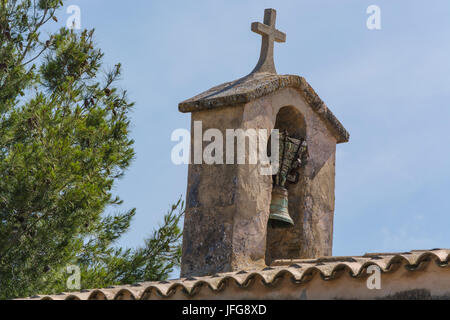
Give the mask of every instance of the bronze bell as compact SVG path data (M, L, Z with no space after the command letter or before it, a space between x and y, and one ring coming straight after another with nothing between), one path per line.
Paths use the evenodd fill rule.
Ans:
M278 173L273 176L274 183L273 181L272 197L270 207L269 224L274 228L287 228L293 226L294 222L290 216L288 210L288 191L286 187L286 182L297 183L299 179L299 174L295 171L299 168L306 156L307 150L306 141L302 139L296 139L288 136L287 130L279 133L279 161L280 165Z
M274 228L285 228L293 226L294 222L290 216L288 212L288 192L286 188L278 186L274 186L272 192L272 198L270 206L270 214L269 219L270 225Z

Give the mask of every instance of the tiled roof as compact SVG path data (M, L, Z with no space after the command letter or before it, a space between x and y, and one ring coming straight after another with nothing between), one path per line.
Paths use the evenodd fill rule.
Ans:
M360 278L370 265L377 265L383 273L395 273L402 267L411 272L422 268L426 265L433 263L442 268L449 266L450 256L450 249L434 249L432 250L418 250L402 253L375 253L362 256L336 257L325 257L317 259L289 260L283 260L275 261L271 266L261 270L252 270L226 273L209 276L157 282L146 282L133 285L116 286L109 288L90 290L84 290L80 292L64 293L57 295L32 297L27 299L43 299L66 300L74 299L87 300L120 299L124 300L135 299L152 299L169 298L181 292L185 299L193 298L204 290L208 290L217 293L225 291L232 284L244 289L259 281L266 287L277 288L277 280L288 275L295 284L301 286L319 276L324 282L340 278L346 271L352 278Z
M346 142L349 140L349 134L343 126L304 78L296 75L279 75L268 73L251 74L243 78L214 87L194 97L179 103L179 111L184 112L192 112L242 104L267 95L284 88L295 88L299 90L306 101L313 109L325 122L335 135L339 143Z

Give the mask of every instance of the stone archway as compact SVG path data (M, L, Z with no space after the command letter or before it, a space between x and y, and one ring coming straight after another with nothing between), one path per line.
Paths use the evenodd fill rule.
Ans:
M288 207L289 213L294 222L294 226L286 229L277 229L267 225L266 251L265 258L268 265L274 260L281 259L297 258L300 254L300 249L302 244L303 222L303 214L302 205L304 201L304 191L305 185L302 172L300 168L300 178L298 184L290 184L288 187ZM306 139L307 130L305 118L297 108L292 106L284 106L279 109L276 118L274 128L282 131L286 130L291 137L298 139Z

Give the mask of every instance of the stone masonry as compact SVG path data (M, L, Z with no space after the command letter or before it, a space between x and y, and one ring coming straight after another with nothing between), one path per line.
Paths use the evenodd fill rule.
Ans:
M257 66L251 74L241 79L218 86L179 104L180 112L190 112L192 129L195 121L201 121L203 132L211 128L219 129L225 138L227 129L274 129L287 130L293 136L306 139L308 146L308 161L301 170L299 183L289 187L289 212L296 225L288 229L279 230L268 227L269 208L271 200L272 176L260 175L261 164L189 164L181 273L181 277L208 275L223 272L260 268L270 264L273 260L284 259L314 258L331 255L333 230L336 143L348 142L349 134L305 80L301 77L292 75L277 75L273 63L273 41L283 42L283 34L275 29L275 10L266 9L264 24L253 25L252 29L263 35L262 52ZM191 155L194 149L194 140L192 135Z

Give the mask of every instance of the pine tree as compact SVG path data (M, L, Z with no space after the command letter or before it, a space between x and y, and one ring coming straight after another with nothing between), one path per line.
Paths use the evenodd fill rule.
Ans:
M67 266L76 265L81 269L81 288L97 287L150 280L165 280L179 262L181 230L178 225L183 212L183 205L179 200L165 216L164 222L139 249L124 249L116 247L115 243L128 229L136 209L105 216L105 209L121 205L122 201L111 192L114 182L124 174L134 157L133 142L129 135L130 115L133 104L117 85L122 66L118 64L108 71L103 71L103 53L94 43L94 30L77 32L63 28L48 37L40 34L44 26L57 20L54 13L64 4L59 0L1 0L0 15L0 298L24 297L40 293L53 293L66 290Z

